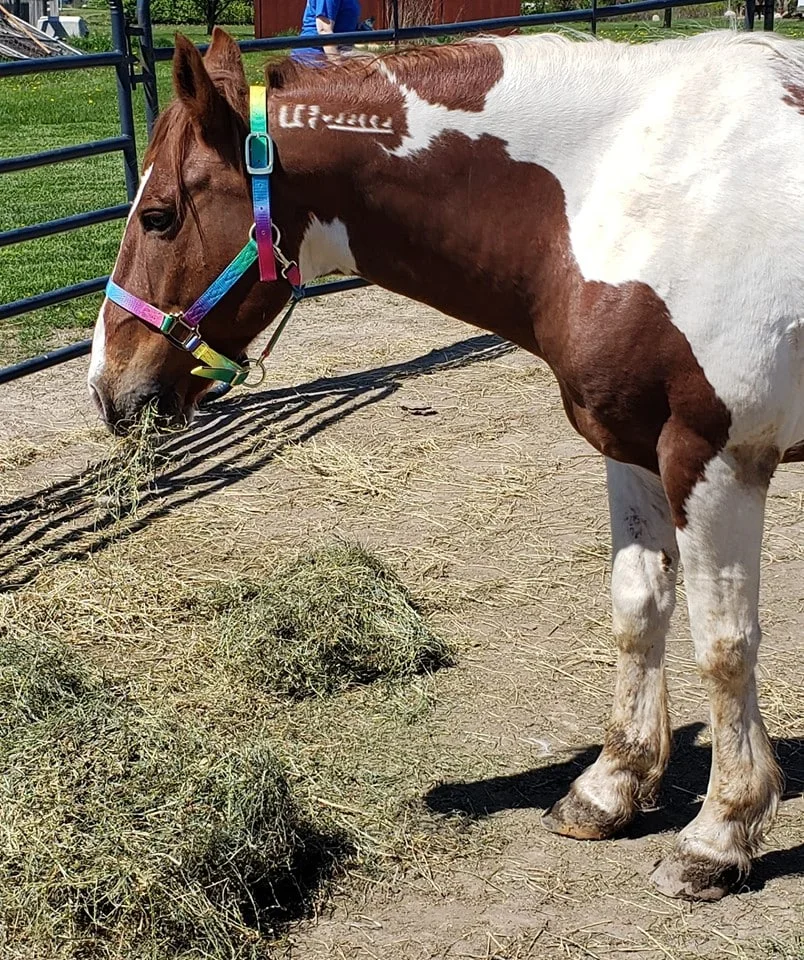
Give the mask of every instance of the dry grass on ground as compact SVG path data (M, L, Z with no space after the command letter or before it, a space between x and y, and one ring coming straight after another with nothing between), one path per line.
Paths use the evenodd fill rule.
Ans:
M339 841L316 830L301 810L279 759L265 740L224 738L162 706L140 704L126 685L91 674L68 647L44 639L37 624L7 623L0 636L0 755L3 771L0 786L0 921L5 954L157 960L204 955L211 958L267 957L276 921L305 914L317 892L310 880L330 873Z
M59 381L34 378L0 395L0 435L36 446L36 451L1 474L0 622L36 622L54 642L66 643L111 683L126 684L147 715L168 711L215 742L267 739L280 755L301 814L323 832L349 837L348 868L335 876L313 917L287 927L275 952L298 960L459 960L538 960L627 957L631 960L801 958L804 923L804 703L801 680L804 562L801 467L784 467L772 485L764 547L761 703L788 779L787 794L753 877L740 894L714 906L665 900L652 893L645 876L681 826L694 816L707 783L709 757L704 690L696 679L682 590L667 652L676 747L659 809L646 814L620 839L595 844L570 842L541 831L538 816L596 754L610 702L613 658L608 615L608 526L601 464L567 428L552 380L539 362L436 314L374 289L308 305L272 367L273 388L236 395L207 411L188 434L166 439L158 471L115 516L98 510L93 469L106 451L85 408L82 368L65 369ZM220 616L209 603L245 582L265 587L283 564L334 541L358 542L392 569L419 604L429 629L456 649L455 667L349 687L337 693L295 700L241 679L215 653Z

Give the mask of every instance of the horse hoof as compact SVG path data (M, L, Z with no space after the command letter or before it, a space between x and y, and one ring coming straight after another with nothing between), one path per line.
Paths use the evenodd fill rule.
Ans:
M658 862L651 873L651 880L660 892L667 897L698 901L715 902L725 897L739 880L742 873L736 865L725 866L701 857L675 853Z
M542 817L542 822L545 828L554 833L575 839L596 840L607 839L614 835L624 822L622 818L613 817L601 808L580 797L572 788L565 797L555 803Z

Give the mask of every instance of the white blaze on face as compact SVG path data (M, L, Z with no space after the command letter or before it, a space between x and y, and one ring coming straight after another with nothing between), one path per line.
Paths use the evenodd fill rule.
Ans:
M88 379L88 386L91 394L93 385L102 375L105 359L105 329L104 314L107 301L105 297L102 302L93 332Z
M351 275L357 273L356 263L350 247L349 239L345 224L337 218L326 223L313 216L302 240L299 255L299 268L304 282L308 282L318 277L335 272Z
M88 374L88 384L91 394L93 385L98 382L102 375L105 361L105 311L108 301L105 297L101 305L93 333L90 363ZM126 222L126 230L138 206L154 166L150 165L143 173L137 192L131 206ZM113 275L117 265L117 259L112 272Z

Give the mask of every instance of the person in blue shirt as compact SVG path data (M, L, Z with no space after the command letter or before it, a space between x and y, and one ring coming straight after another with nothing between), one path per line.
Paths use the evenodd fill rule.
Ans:
M351 32L357 30L360 17L360 9L359 0L307 0L302 22L301 36L312 36L336 33ZM322 60L327 56L338 55L339 49L335 44L321 48L296 49L292 53L293 58L311 60Z

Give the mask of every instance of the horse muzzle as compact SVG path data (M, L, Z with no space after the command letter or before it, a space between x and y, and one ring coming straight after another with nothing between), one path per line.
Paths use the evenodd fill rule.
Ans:
M94 379L89 382L90 395L108 430L116 436L126 436L149 420L155 430L184 428L189 425L193 418L194 408L192 404L183 403L175 391L154 383L141 385L132 390L114 392L100 379Z

